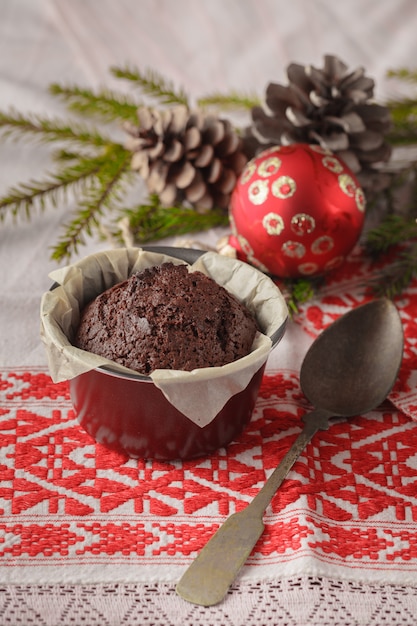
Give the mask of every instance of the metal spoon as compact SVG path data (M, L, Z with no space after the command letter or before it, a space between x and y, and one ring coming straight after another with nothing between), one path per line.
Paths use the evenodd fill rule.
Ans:
M304 428L288 452L251 503L243 510L230 516L209 541L182 576L176 588L177 593L187 601L204 606L211 606L221 601L264 530L263 515L270 501L304 448L318 430L326 430L332 417L347 417L366 413L380 404L386 397L394 384L402 360L403 346L403 331L398 311L392 302L386 299L379 299L357 307L341 317L318 336L306 354L300 371L300 381L303 391L315 409L303 417Z

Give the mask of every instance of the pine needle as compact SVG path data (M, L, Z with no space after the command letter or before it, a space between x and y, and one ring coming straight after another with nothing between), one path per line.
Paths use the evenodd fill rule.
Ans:
M149 203L139 205L134 208L125 210L122 215L128 218L130 231L139 244L164 238L198 231L218 226L228 225L228 215L223 210L213 209L206 213L200 214L193 209L179 206L162 207L157 195L151 195Z
M284 290L286 293L286 301L290 316L292 317L300 312L300 305L304 304L313 298L323 281L323 277L318 277L316 278L308 278L288 279L284 281Z
M411 146L417 144L417 128L415 116L417 117L417 106L414 112L408 112L403 117L399 116L394 121L394 127L386 136L387 140L394 146Z
M47 175L46 179L40 181L32 180L25 183L21 183L9 189L6 195L0 198L0 220L4 219L7 213L11 213L13 217L24 213L29 220L32 210L38 206L42 211L48 202L53 207L57 207L58 201L66 200L69 188L77 188L81 193L97 174L102 164L102 159L95 158L91 159L78 158L77 162L58 172Z
M142 72L138 69L134 67L124 66L126 67L112 67L110 70L115 77L129 81L138 87L146 94L155 98L162 104L180 104L188 106L188 98L184 90L180 89L176 91L173 83L158 73L153 70L149 69Z
M77 252L79 244L84 244L86 235L91 235L94 229L99 227L100 218L106 209L111 210L120 201L126 186L130 180L130 153L121 147L114 146L113 154L108 156L105 163L97 174L96 184L89 189L73 219L65 226L65 232L52 250L51 258L57 261L70 258L72 254Z
M377 297L386 297L392 299L404 292L409 286L414 278L417 277L417 242L407 246L399 252L394 262L383 268L369 284L370 291Z
M69 109L73 111L81 114L99 117L105 121L112 122L119 120L131 121L137 123L137 109L140 103L134 101L121 94L108 90L103 90L96 92L92 90L75 86L64 86L57 83L52 83L49 89L50 93L59 97L66 102Z
M387 135L388 141L393 145L411 145L417 143L417 102L416 98L394 99L387 102L393 122L393 128ZM402 68L395 70L389 70L386 75L391 78L396 78L412 84L417 84L417 70L412 71L406 68Z
M101 147L112 143L112 139L101 132L91 128L71 122L66 122L50 118L45 118L35 115L24 115L12 110L9 113L0 112L0 132L3 136L20 135L25 136L30 135L44 142L59 141L69 141L75 144L86 144Z
M393 298L401 294L410 284L417 275L417 221L397 214L392 214L385 217L379 225L368 233L365 246L366 252L375 258L379 258L389 252L394 256L394 260L389 261L367 285L375 296Z
M390 214L385 217L377 227L368 232L366 242L366 248L368 253L374 256L377 256L386 252L391 248L403 242L417 238L417 223L415 219L406 218L397 214Z
M390 78L398 78L402 80L417 83L417 70L411 70L407 68L399 68L397 69L391 69L387 71L387 76Z
M202 107L209 106L216 106L231 109L240 109L249 110L260 104L260 99L254 95L246 95L233 90L230 94L213 93L198 99L198 105Z

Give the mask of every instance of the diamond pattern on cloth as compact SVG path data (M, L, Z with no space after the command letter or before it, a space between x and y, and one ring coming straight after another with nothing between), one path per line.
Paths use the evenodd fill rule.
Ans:
M116 579L126 582L174 582L227 516L242 509L252 499L302 429L301 416L309 407L299 387L297 373L290 371L271 371L265 376L252 420L240 439L211 457L185 462L162 463L127 458L98 444L78 425L71 406L66 384L53 385L44 370L13 371L1 370L0 469L0 572L3 582L28 583L53 582L57 577L68 582L109 582ZM372 413L336 424L313 439L274 498L265 516L266 528L242 571L241 580L263 580L275 575L321 574L326 575L341 573L352 579L408 583L417 575L417 424L387 402Z

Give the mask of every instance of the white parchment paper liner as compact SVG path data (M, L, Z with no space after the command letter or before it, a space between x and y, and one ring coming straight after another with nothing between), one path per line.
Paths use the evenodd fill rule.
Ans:
M250 355L222 367L202 368L189 372L174 370L155 370L151 376L155 385L159 387L171 404L190 419L202 427L211 422L231 396L246 388L252 377L267 360L271 347L270 335L285 323L288 312L283 296L274 284L267 276L248 265L212 252L203 254L189 269L199 270L210 276L241 300L255 314L264 334L257 333ZM78 349L70 343L79 322L80 312L85 304L97 295L116 283L126 279L133 273L169 261L176 264L184 264L184 261L162 254L152 253L136 248L123 248L93 254L74 264L52 272L49 277L60 285L43 295L41 302L41 337L46 349L51 377L56 382L67 380L103 365L111 366L113 370L138 375L134 371L91 353Z

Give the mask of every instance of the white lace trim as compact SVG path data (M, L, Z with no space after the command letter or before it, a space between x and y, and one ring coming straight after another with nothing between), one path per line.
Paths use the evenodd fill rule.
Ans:
M48 626L137 626L141 625L156 626L379 626L415 626L417 610L417 587L392 585L365 584L314 577L297 577L272 582L244 583L233 586L225 600L217 606L206 608L189 604L176 595L174 585L166 584L40 585L0 585L0 625Z

